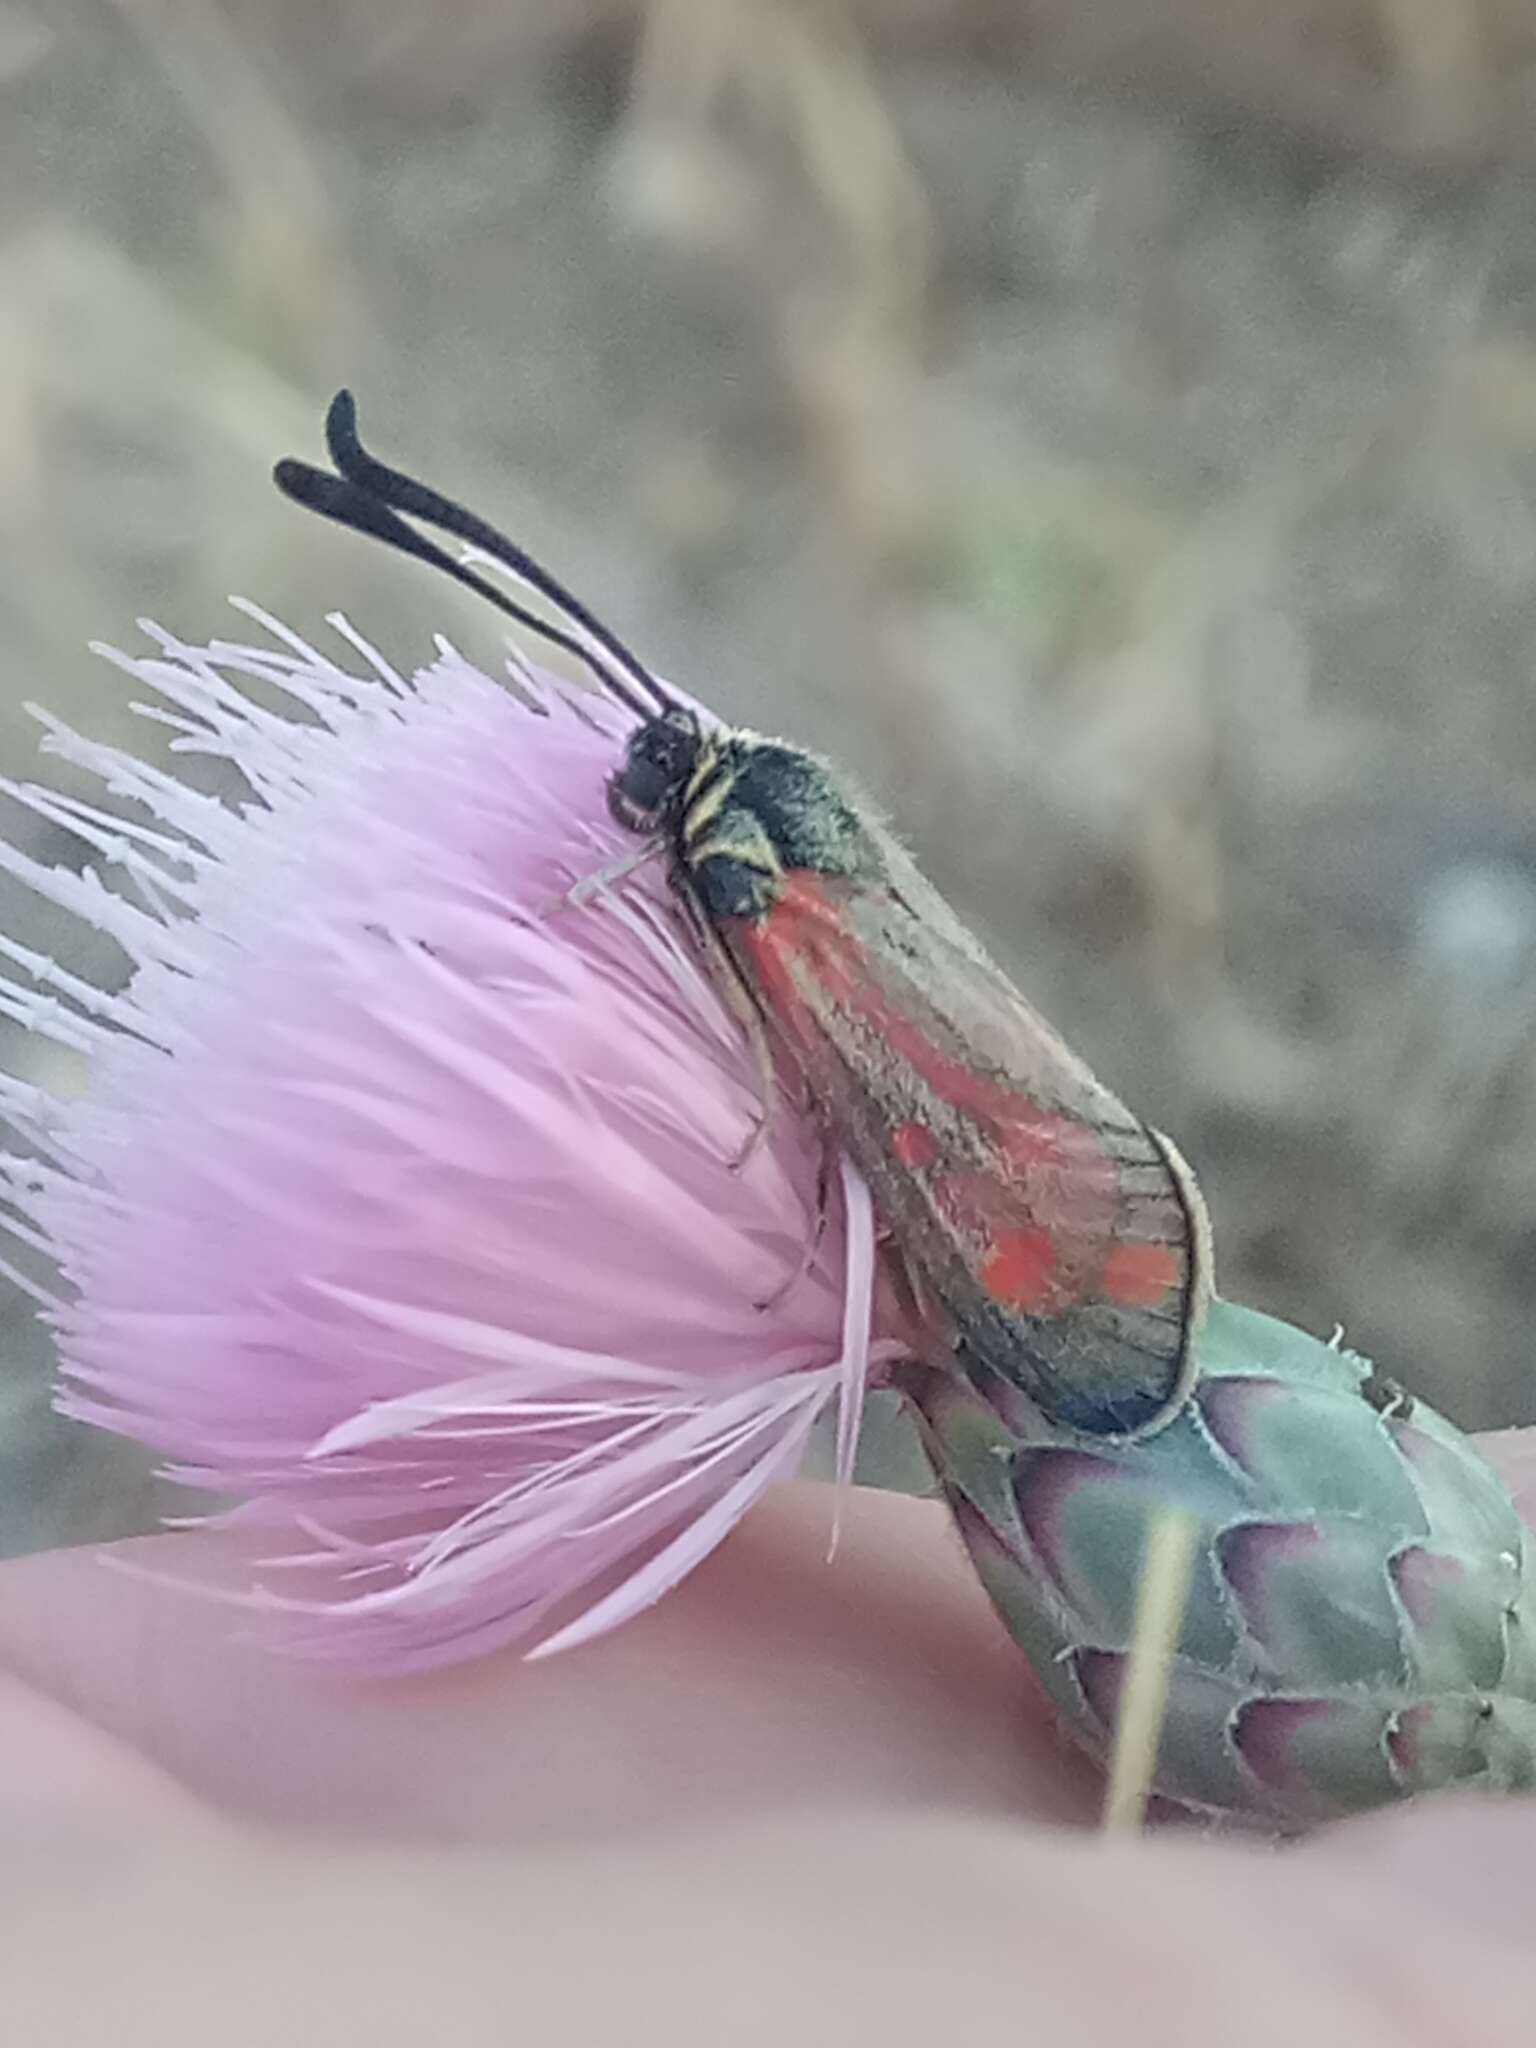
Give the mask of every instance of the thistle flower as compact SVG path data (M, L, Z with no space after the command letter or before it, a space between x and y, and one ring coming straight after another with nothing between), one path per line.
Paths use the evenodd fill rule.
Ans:
M732 1168L760 1107L752 1064L653 874L572 907L561 894L616 851L602 796L624 726L607 704L518 665L510 692L448 648L408 687L340 617L344 667L248 606L274 644L188 646L150 626L156 657L103 651L160 700L142 713L173 731L172 749L235 769L246 787L234 802L45 720L47 748L100 782L113 807L36 786L3 785L32 812L74 835L110 875L51 868L0 844L0 863L120 949L127 979L111 994L0 938L14 968L0 1011L90 1061L86 1092L71 1100L10 1080L0 1102L23 1144L0 1165L14 1235L55 1264L63 1288L10 1268L49 1303L67 1412L161 1448L176 1478L238 1496L237 1519L271 1531L274 1565L252 1596L307 1653L405 1668L524 1638L549 1650L604 1630L654 1599L712 1548L771 1480L793 1470L817 1415L840 1401L845 1470L864 1381L897 1347L870 1337L873 1255L868 1197L854 1176L809 1267L796 1278L814 1229L820 1140L784 1103L747 1164Z
M50 749L101 783L111 806L33 785L2 787L86 847L110 874L50 868L0 842L0 863L120 948L127 978L111 993L3 937L1 1013L90 1063L83 1094L0 1083L20 1146L0 1163L13 1237L56 1269L59 1285L12 1263L57 1330L66 1410L164 1449L177 1478L237 1495L233 1517L271 1533L272 1564L250 1596L304 1652L400 1669L523 1640L545 1653L614 1626L674 1584L799 1457L817 1415L837 1403L844 1474L864 1386L893 1376L917 1411L942 1485L979 1574L1073 1733L1102 1755L1116 1723L1147 1529L1171 1505L1197 1528L1196 1568L1173 1662L1155 1789L1194 1810L1288 1827L1446 1784L1536 1785L1536 1653L1530 1541L1500 1484L1450 1424L1395 1391L1355 1355L1218 1300L1199 1329L1193 1396L1169 1426L1137 1444L1068 1436L972 1359L913 1362L895 1288L879 1288L869 1196L851 1169L826 1235L814 1242L820 1136L786 1099L743 1163L760 1104L754 1061L691 949L661 875L566 897L616 852L603 794L627 720L518 663L509 692L443 644L409 687L339 618L345 668L249 607L274 644L189 646L156 631L157 657L110 656L154 692L174 749L244 778L235 801L46 722Z
M1191 1810L1288 1829L1457 1783L1497 1790L1536 1789L1536 1548L1495 1475L1452 1424L1381 1379L1361 1356L1219 1299L1211 1304L1197 1342L1199 1373L1190 1403L1168 1427L1142 1443L1086 1445L1049 1428L995 1386L982 1395L935 1371L902 1374L970 1556L1005 1624L1025 1651L1072 1736L1099 1758L1112 1744L1127 1673L1141 1562L1153 1524L1171 1508L1183 1508L1196 1530L1195 1562L1172 1662L1152 1789Z

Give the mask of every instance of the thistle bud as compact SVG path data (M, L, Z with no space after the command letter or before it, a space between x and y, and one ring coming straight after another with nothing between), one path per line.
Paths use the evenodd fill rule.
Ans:
M951 1508L979 1575L1075 1739L1101 1759L1110 1749L1127 1672L1142 1559L1153 1523L1170 1508L1184 1509L1197 1530L1194 1560L1171 1668L1152 1790L1193 1811L1290 1829L1452 1784L1511 1791L1536 1785L1536 1604L1531 1591L1531 1542L1504 1487L1466 1438L1435 1411L1382 1381L1364 1358L1253 1311L1213 1301L1199 1335L1198 1376L1189 1405L1155 1437L1121 1446L1073 1440L934 1371L903 1377Z

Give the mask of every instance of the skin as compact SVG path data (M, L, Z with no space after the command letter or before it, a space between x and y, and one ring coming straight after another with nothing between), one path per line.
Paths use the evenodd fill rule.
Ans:
M1536 1813L1528 1804L1454 1800L1369 1818L1289 1851L1175 1831L1111 1842L1093 1833L1097 1780L1064 1751L935 1505L863 1493L846 1502L836 1563L827 1568L828 1494L783 1488L679 1591L621 1632L567 1657L527 1666L510 1654L423 1678L365 1681L279 1660L240 1637L240 1617L165 1580L239 1583L242 1560L227 1544L179 1535L97 1551L58 1553L0 1565L0 1902L8 2038L30 2043L203 2044L610 2041L616 2044L1036 2042L1462 2048L1522 2039L1536 1989L1528 1907L1536 1876ZM1489 1444L1529 1508L1536 1505L1536 1437Z

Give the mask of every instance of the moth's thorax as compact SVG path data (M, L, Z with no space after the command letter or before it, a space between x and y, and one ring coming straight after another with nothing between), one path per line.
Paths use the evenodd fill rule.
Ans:
M789 745L740 730L704 735L679 807L674 836L674 856L706 912L715 917L762 917L773 907L786 871L797 870L875 882L882 878L883 865L876 839L830 768L816 757Z

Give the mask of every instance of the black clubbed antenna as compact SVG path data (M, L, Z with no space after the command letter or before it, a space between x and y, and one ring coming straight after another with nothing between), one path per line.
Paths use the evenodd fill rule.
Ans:
M295 503L352 530L374 537L447 573L482 596L512 618L595 668L600 680L615 689L630 707L647 716L649 711L626 689L620 690L604 666L595 665L587 645L509 598L501 589L406 524L385 505L345 479L288 457L276 464L272 475L280 490Z
M277 463L272 474L279 489L296 503L353 530L375 538L450 575L522 625L584 662L602 685L643 720L674 707L676 701L636 656L542 565L493 526L425 484L374 459L357 438L355 402L345 389L333 398L326 417L326 444L339 474L334 475L288 457ZM483 551L542 596L589 639L551 623L511 598L497 585L408 525L401 513L425 521Z

